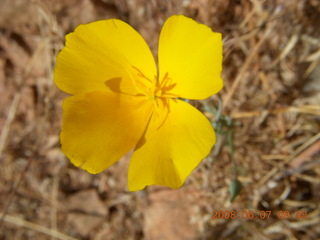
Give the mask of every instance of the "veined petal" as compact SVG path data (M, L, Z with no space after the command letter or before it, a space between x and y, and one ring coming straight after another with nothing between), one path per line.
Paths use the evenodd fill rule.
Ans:
M157 114L154 112L144 135L135 149L129 166L128 185L130 191L142 190L145 186L154 184L167 186L175 189L180 187L191 172L200 162L204 158L208 155L215 141L215 133L210 123L203 114L189 104L179 100L167 99L168 103L164 104L159 100ZM167 115L166 106L169 105L169 112Z
M135 97L128 95L109 92L90 92L92 93L79 94L70 97L63 101L63 114L62 131L60 137L62 146L62 150L72 163L91 173L97 173L102 171L117 161L136 145L144 132L150 117L152 109L152 104L147 101L142 97Z
M161 31L160 35L158 56L159 62L160 80L164 79L166 74L172 79L172 83L177 85L169 92L182 98L193 99L204 99L220 91L223 86L223 82L220 76L222 69L222 45L221 34L213 32L210 28L205 25L198 23L191 19L181 15L176 15L167 19Z
M121 20L112 19L110 20L104 20L78 26L73 33L68 34L66 38L66 45L58 55L54 76L55 84L62 90L70 94L76 94L94 91L108 91L116 89L122 92L135 95L140 91L136 86L135 79L146 81L143 83L152 86L146 79L142 79L138 75L137 69L143 70L143 73L149 78L153 79L157 73L155 62L151 52L148 46L140 34L129 25Z

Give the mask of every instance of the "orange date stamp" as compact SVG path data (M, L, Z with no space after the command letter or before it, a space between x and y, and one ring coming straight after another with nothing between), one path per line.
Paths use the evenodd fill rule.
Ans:
M278 210L280 211L263 210L256 212L252 210L235 211L235 210L228 211L228 210L225 211L223 210L212 211L213 214L212 219L261 219L263 220L268 219L272 217L275 217L279 219L306 219L307 217L308 212L303 210L294 212L290 211L284 211Z

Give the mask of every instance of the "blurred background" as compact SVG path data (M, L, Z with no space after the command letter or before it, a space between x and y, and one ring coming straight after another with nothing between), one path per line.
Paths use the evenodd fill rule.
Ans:
M67 240L73 239L96 240L106 239L151 240L261 239L294 240L320 239L320 26L320 0L84 0L0 0L0 220L0 239ZM156 56L158 35L165 20L173 14L183 14L209 26L215 31L223 33L224 45L224 62L223 75L225 86L221 92L203 102L191 102L211 120L218 134L218 141L212 152L189 177L183 187L176 191L154 185L138 192L128 192L127 187L127 171L130 155L126 157L99 175L92 175L73 166L60 151L59 135L62 115L61 102L67 96L55 87L52 78L56 55L64 45L64 36L80 24L103 19L117 18L127 22L140 32ZM229 187L235 176L243 185L239 195L230 203ZM235 211L237 218L227 220L227 211ZM265 211L271 211L270 216L264 217ZM248 212L254 212L254 219Z

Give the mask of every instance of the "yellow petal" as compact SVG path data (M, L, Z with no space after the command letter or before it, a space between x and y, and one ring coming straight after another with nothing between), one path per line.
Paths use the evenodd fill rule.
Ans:
M153 114L144 136L142 138L134 151L129 167L128 184L129 190L134 191L143 189L145 186L154 184L167 186L175 189L180 187L191 172L200 162L204 158L208 155L215 141L215 134L211 125L207 118L195 108L185 102L178 100L168 99L166 105L159 101L158 104L159 108ZM168 115L164 106L170 104Z
M138 78L148 84L152 85L145 79L139 78L137 69L142 70L144 75L153 80L157 72L155 62L151 52L146 43L139 33L134 30L131 26L120 20L112 19L110 20L104 20L78 26L73 33L68 34L66 38L66 45L58 55L57 60L54 77L56 85L62 90L70 94L76 94L94 91L108 91L109 87L113 91L116 87L123 92L131 94L135 94L139 93L134 80ZM111 80L110 85L107 80Z
M89 93L72 96L63 101L63 117L61 137L62 150L75 166L79 166L91 173L97 173L102 171L118 160L137 144L143 133L149 120L151 113L151 105L142 97L134 97L129 95L103 92L93 92Z
M222 69L222 45L221 34L213 32L210 28L205 25L198 23L191 19L181 15L176 15L167 19L163 27L160 35L158 56L159 62L160 80L164 79L166 73L172 79L172 83L177 85L169 92L182 98L193 99L204 99L220 91L223 86L223 82L220 76Z

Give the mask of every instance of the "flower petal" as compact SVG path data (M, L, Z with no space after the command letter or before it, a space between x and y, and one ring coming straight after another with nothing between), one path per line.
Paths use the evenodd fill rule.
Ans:
M62 90L70 94L76 94L94 91L105 91L117 89L123 92L136 95L139 92L133 79L138 78L139 73L136 69L143 70L143 74L149 78L154 78L157 73L155 62L151 52L148 46L140 34L125 22L114 19L110 20L104 20L78 26L73 33L68 34L66 38L66 45L58 55L57 60L54 77L56 85ZM152 85L145 79L139 79L147 81L144 83ZM107 80L112 80L108 85Z
M159 101L158 115L154 112L147 128L147 130L134 151L129 167L128 186L130 191L142 190L145 186L154 184L167 186L175 189L180 187L191 172L200 162L204 158L208 155L215 141L215 134L211 125L207 118L195 108L185 102L178 100L168 99L167 105ZM170 105L169 112L167 115L165 106Z
M129 95L103 92L93 92L89 93L72 96L63 101L63 117L61 137L62 150L72 163L91 173L97 173L102 171L117 161L136 145L143 134L150 118L152 106L142 97L134 97Z
M220 91L223 86L223 82L220 76L222 69L222 45L221 34L213 32L210 28L205 25L198 23L191 19L181 15L176 15L167 19L161 31L159 43L159 49L158 53L159 61L160 80L164 79L166 74L172 79L172 83L177 85L169 92L182 98L193 99L204 99Z

